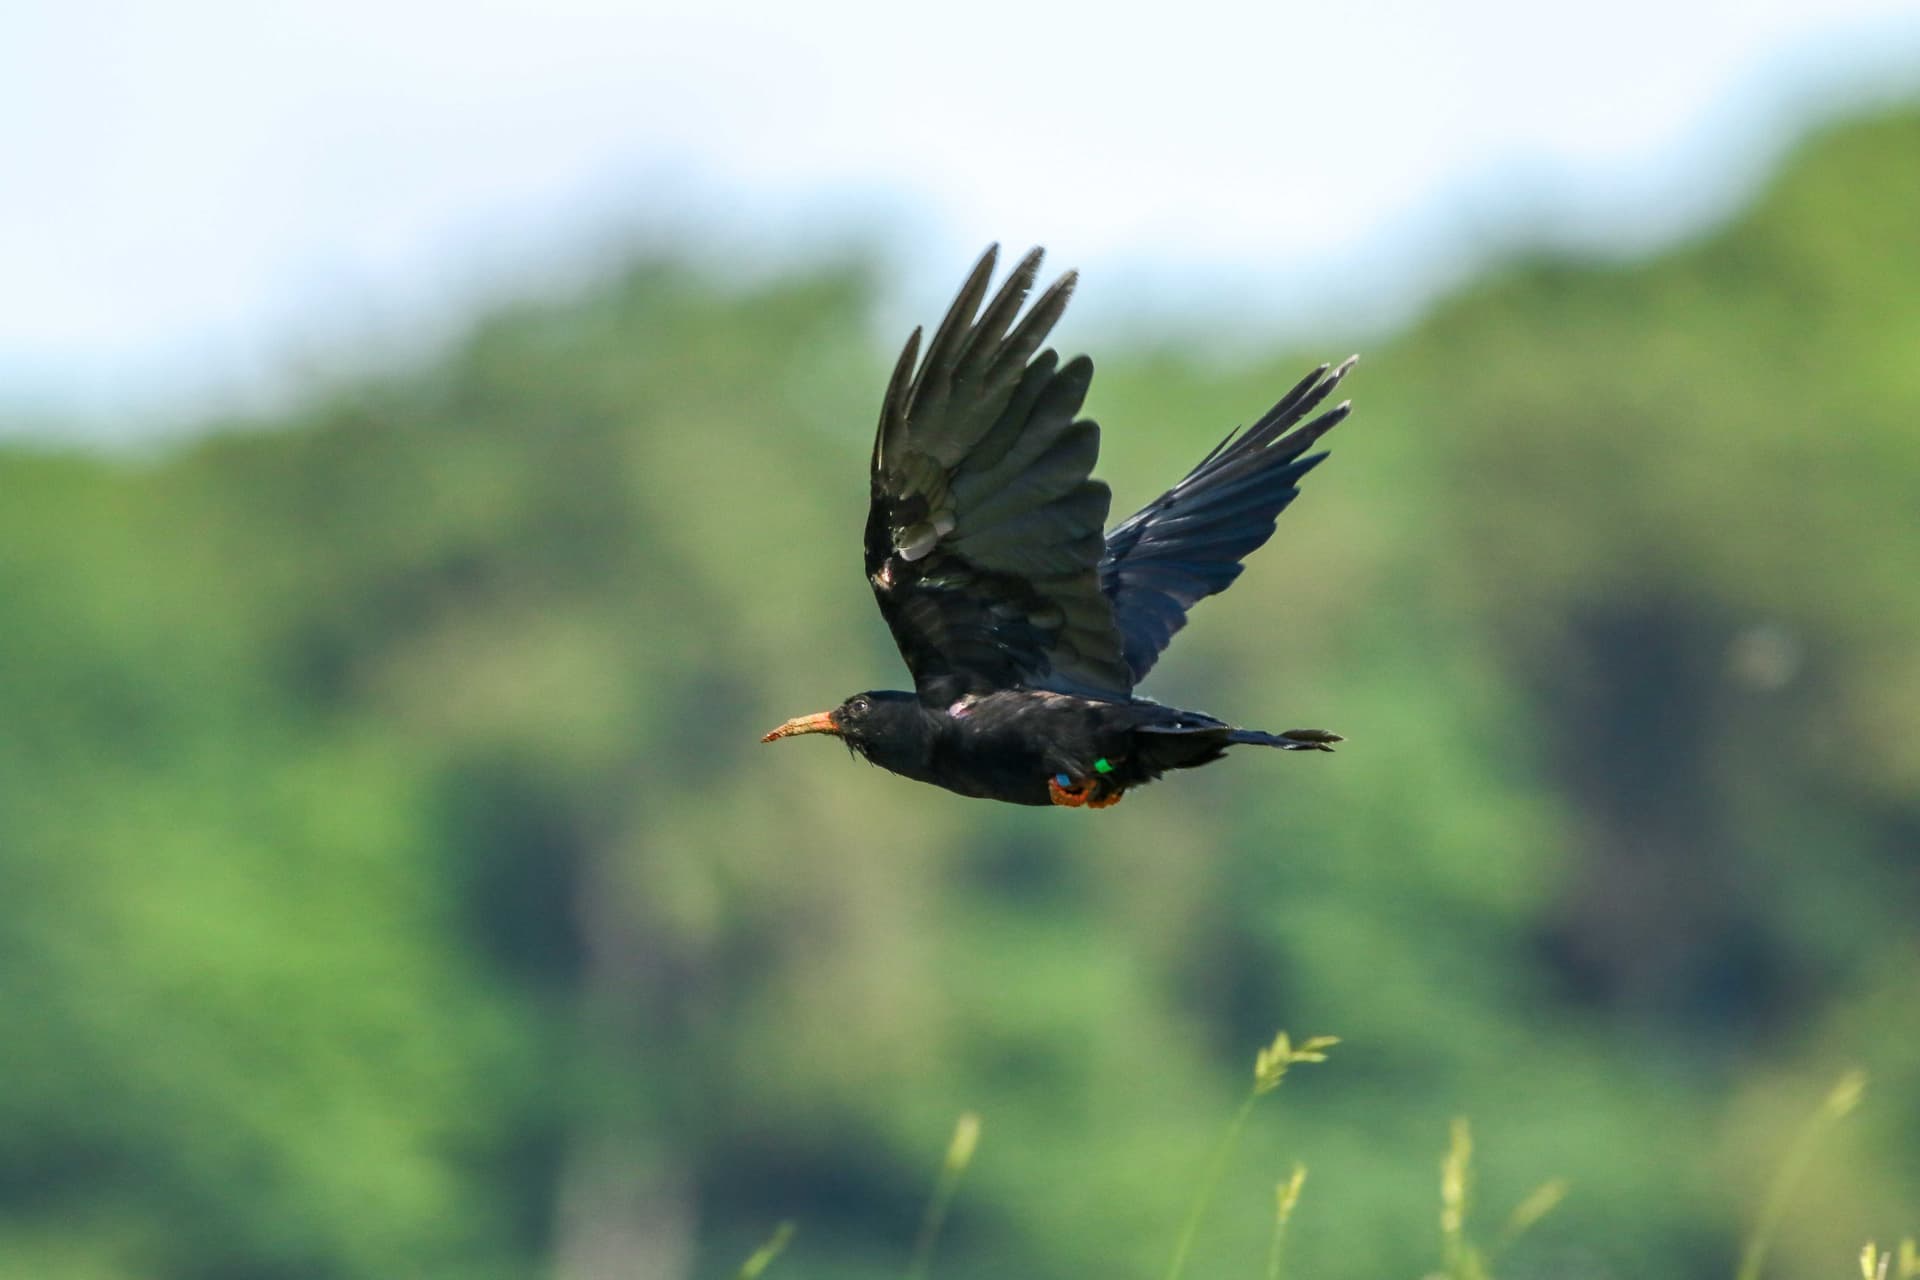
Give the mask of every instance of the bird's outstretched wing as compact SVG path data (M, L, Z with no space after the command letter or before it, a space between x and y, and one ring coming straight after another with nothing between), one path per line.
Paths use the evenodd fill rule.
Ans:
M1092 363L1082 356L1060 365L1053 350L1038 350L1065 307L1077 279L1071 272L1046 289L1018 323L1014 323L1039 270L1041 250L1029 252L982 310L998 253L995 245L976 265L916 366L921 331L909 338L886 391L871 460L871 506L865 536L866 569L878 603L924 701L941 706L969 693L1021 686L1122 698L1132 689L1110 603L1097 575L1111 493L1090 477L1100 443L1097 425L1077 418L1092 376Z
M1298 493L1298 481L1327 455L1302 455L1349 413L1345 403L1294 429L1328 397L1355 361L1350 359L1336 368L1322 365L1299 383L1247 432L1229 434L1182 481L1110 532L1099 570L1102 587L1111 599L1130 677L1136 684L1147 674L1197 601L1226 589L1242 573L1242 560L1271 537L1278 515Z

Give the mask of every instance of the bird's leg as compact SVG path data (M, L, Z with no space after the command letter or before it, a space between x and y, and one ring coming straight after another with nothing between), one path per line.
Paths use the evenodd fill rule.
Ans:
M1048 778L1048 789L1053 805L1067 807L1082 807L1089 805L1095 786L1094 780L1087 780L1075 786L1068 785L1073 781L1068 774L1061 773Z
M1116 789L1111 795L1099 796L1099 779L1088 779L1076 785L1072 785L1072 778L1063 772L1050 778L1048 784L1050 797L1054 805L1066 807L1085 807L1093 809L1103 809L1117 804L1125 792Z

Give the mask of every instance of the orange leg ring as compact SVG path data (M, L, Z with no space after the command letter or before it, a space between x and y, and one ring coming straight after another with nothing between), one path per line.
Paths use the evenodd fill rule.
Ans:
M1090 781L1071 788L1062 785L1059 778L1065 775L1057 775L1048 779L1048 788L1051 801L1055 806L1070 807L1082 807L1088 805L1093 786Z
M1070 787L1062 784L1060 780L1061 774L1048 779L1049 796L1054 805L1065 807L1086 807L1094 809L1104 809L1118 803L1124 792L1117 791L1103 798L1096 798L1097 781L1089 779Z

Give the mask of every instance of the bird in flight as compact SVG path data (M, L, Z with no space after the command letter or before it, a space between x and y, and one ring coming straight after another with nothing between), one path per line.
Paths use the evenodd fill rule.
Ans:
M864 541L866 571L879 607L913 678L914 690L856 693L831 711L791 719L763 736L763 743L804 734L833 734L876 766L965 795L1028 805L1104 808L1168 771L1210 764L1237 744L1327 752L1342 738L1324 730L1258 731L1133 695L1196 602L1227 588L1242 573L1242 559L1266 542L1302 478L1327 455L1307 452L1350 412L1345 402L1310 419L1355 362L1316 368L1245 432L1230 433L1179 483L1103 536L1111 491L1091 476L1100 440L1096 423L1078 417L1093 373L1085 355L1063 362L1042 344L1064 310L1078 277L1069 271L1019 315L1040 269L1042 250L1029 251L988 301L999 246L992 246L976 264L921 357L919 328L905 344L885 393L870 461L871 497Z

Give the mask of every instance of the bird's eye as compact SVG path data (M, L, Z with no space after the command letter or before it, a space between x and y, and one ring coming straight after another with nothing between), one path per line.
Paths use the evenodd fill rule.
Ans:
M849 703L849 709L857 715L863 715L870 710L870 701L864 696L857 696Z

